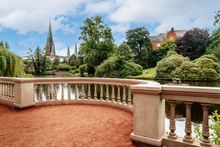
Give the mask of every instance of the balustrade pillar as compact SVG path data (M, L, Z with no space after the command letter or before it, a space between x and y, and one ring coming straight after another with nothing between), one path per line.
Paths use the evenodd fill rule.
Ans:
M97 100L98 100L97 97L97 84L94 84L94 99Z
M192 133L191 126L191 112L192 102L184 102L186 109L186 114L185 129L185 133L186 133L183 140L185 142L192 143L193 141L191 133Z
M79 98L78 93L78 86L76 82L75 87L75 99L77 100Z
M64 100L64 83L62 83L61 86L61 100Z
M111 97L112 101L116 102L115 95L115 89L114 85L111 85L112 91Z
M67 88L68 92L68 100L71 100L71 84L69 82L67 86L68 86L68 90Z
M58 85L57 84L53 84L54 90L54 98L55 102L57 99L57 87Z
M50 98L50 85L49 84L45 85L47 86L46 94L47 92L46 100L49 100Z
M132 101L131 96L132 98L130 87L128 89L128 96L127 100L128 106L132 107Z
M86 98L85 97L85 91L84 84L82 84L82 90L81 88L82 92L82 99Z
M43 86L44 85L40 84L39 95L39 101L42 101L43 95Z
M202 137L201 142L202 140L201 145L204 146L212 146L210 145L209 136L209 125L208 121L209 113L209 104L202 104L203 112L203 118L202 133Z
M117 85L117 102L120 103L121 103L120 94L120 85Z
M122 102L123 104L127 104L126 101L126 86L123 86L123 91Z
M91 84L88 84L88 98L90 101L91 97Z
M168 137L168 138L175 139L177 138L175 131L176 130L175 121L175 111L176 101L172 101L170 100L168 101L170 105L170 126L169 127L170 131Z
M106 85L106 98L108 102L110 102L109 93L109 85Z
M104 97L103 86L104 85L100 84L100 98L103 102L104 98L102 97Z

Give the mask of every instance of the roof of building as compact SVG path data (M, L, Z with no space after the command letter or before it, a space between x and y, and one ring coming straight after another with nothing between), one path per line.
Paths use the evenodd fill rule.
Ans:
M169 31L165 33L161 33L156 36L149 36L150 40L153 41L161 42L166 38L167 34L167 33L171 32ZM181 37L188 31L186 30L174 30L175 34L176 34L177 38Z

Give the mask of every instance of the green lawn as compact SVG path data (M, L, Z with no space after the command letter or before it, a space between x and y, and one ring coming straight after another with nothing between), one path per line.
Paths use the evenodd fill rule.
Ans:
M155 68L151 68L143 70L143 73L141 75L135 76L130 76L127 78L140 79L154 79L156 71Z

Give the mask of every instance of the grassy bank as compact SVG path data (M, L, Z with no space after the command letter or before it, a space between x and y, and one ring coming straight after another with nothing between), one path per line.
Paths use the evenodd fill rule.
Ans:
M156 71L155 68L151 68L143 70L143 73L141 75L135 76L128 76L128 78L137 79L142 79L153 80L155 76Z

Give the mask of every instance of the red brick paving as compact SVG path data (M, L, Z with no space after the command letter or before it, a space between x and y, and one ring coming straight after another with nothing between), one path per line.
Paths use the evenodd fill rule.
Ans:
M128 147L133 146L130 139L130 134L132 131L132 114L124 111L109 107L86 105L61 105L57 106L37 107L22 110L18 110L10 108L4 106L0 106L0 147L14 146L18 147L20 146L24 147L29 146L47 146L78 147Z

